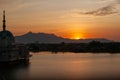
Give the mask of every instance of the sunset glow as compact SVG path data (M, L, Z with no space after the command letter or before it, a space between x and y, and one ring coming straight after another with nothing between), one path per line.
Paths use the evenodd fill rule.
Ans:
M78 40L82 38L79 36L75 36L77 37L72 38Z
M75 35L70 38L72 39L76 39L76 40L80 39L84 39L84 37L80 34L75 34Z
M15 0L11 1L7 0L0 0L0 9L1 15L4 8L6 11L7 25L7 29L8 29L13 32L15 36L20 35L22 35L30 31L36 33L42 32L45 33L52 33L58 36L60 36L66 38L76 39L87 38L104 38L117 41L120 41L119 33L120 27L120 4L119 0ZM2 24L2 14L1 17L0 24ZM1 26L0 29L1 31Z

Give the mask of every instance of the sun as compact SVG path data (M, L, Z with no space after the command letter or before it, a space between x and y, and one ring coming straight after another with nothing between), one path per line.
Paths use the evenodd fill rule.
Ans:
M76 40L83 39L84 38L82 34L73 34L75 35L71 38Z
M74 40L85 39L86 38L84 34L85 33L75 32L68 32L70 33L66 33L62 35L65 39L66 38Z
M73 38L77 40L81 39L81 37L80 36L76 36L76 37Z

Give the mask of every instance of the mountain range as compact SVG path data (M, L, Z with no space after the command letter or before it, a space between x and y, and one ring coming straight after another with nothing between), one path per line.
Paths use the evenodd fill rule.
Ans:
M23 44L29 43L33 43L37 42L42 43L59 43L63 42L68 43L88 43L92 41L98 41L106 43L110 42L114 42L111 40L106 39L102 38L98 38L86 39L81 39L77 40L65 38L57 36L55 34L41 33L37 33L29 32L25 34L20 36L16 36L15 39L16 43L25 43Z

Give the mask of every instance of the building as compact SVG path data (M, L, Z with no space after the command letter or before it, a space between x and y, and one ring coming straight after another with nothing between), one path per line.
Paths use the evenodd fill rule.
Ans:
M11 32L7 30L6 29L6 22L5 15L5 11L3 11L3 24L2 29L4 30L0 31L0 62L5 62L10 63L19 61L28 62L29 60L29 52L27 48L24 44L20 45L22 44L16 44L15 42L15 38L12 33L13 32Z

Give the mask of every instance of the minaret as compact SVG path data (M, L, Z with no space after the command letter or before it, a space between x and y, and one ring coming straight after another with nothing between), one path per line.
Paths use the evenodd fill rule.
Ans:
M6 29L6 25L5 14L5 9L3 12L3 31L7 30Z

